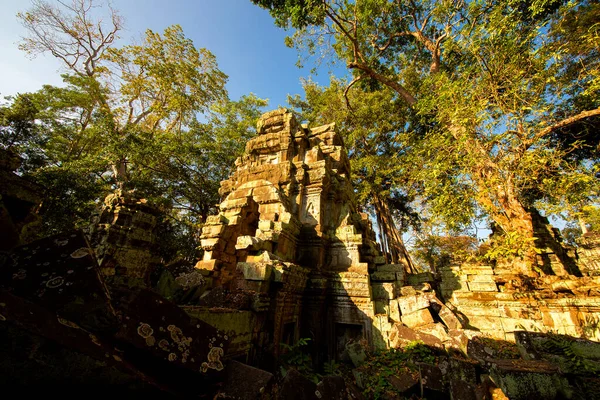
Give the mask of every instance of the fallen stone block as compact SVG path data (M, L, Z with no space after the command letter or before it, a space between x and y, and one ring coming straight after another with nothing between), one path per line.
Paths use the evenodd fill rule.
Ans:
M318 398L322 400L328 399L333 400L348 400L348 394L346 390L346 385L344 379L340 376L333 375L329 375L324 377L317 385L315 393Z
M242 271L244 278L248 280L261 281L270 281L273 271L273 267L270 263L264 262L255 263L247 262L240 262L237 264L237 268Z
M270 391L270 386L274 376L269 372L232 360L227 364L225 381L224 381L222 393L226 398L240 400L255 400L267 395Z
M434 336L426 333L420 332L418 330L412 329L401 324L394 324L389 334L390 348L403 348L413 342L418 341L422 341L426 345L439 348L443 348L443 344L441 340Z
M402 296L397 299L398 305L400 309L401 314L404 315L409 314L418 310L425 309L430 305L430 301L427 297L418 295L411 296Z
M345 349L350 359L355 367L360 367L365 361L367 357L365 350L360 342L350 342L346 344Z
M420 382L423 388L441 393L445 391L444 375L441 370L438 366L425 363L416 363L418 368L420 376ZM427 396L428 398L434 396Z
M421 332L426 333L436 337L442 341L442 342L446 342L450 340L448 333L445 328L441 323L433 323L431 324L425 325L415 328Z
M490 369L490 375L510 400L522 400L536 398L543 399L571 398L573 390L569 383L567 378L559 374L559 369L556 365L543 361L511 360L489 360L487 363Z
M438 299L434 297L430 299L430 307L438 316L446 326L449 329L458 329L462 328L462 324L452 310L445 305Z
M57 316L55 312L16 296L4 290L0 290L0 338L4 343L0 352L0 370L4 387L11 385L21 385L20 390L37 385L44 385L51 394L52 387L70 386L68 393L78 384L95 384L107 392L113 391L109 385L125 385L131 389L150 390L160 392L166 388L129 361L126 352L116 347L112 340L84 329L72 321ZM119 392L123 390L121 386Z
M279 396L281 399L298 400L317 400L319 399L316 394L317 386L316 384L301 374L295 369L289 369L281 385Z
M60 317L74 322L83 328L95 331L115 331L118 326L118 320L110 301L110 296L102 278L94 255L82 233L77 231L56 235L16 248L0 271L0 286L17 296L32 302L54 312Z
M116 335L118 339L124 341L153 356L173 364L195 372L219 375L224 368L223 359L228 347L229 339L226 335L204 322L191 317L176 305L149 290L143 290L136 292L123 291L115 293L119 304L118 308L123 315L123 319L119 330Z
M434 322L431 312L428 308L424 308L407 314L403 314L401 317L402 323L411 328L416 328L424 325L433 324Z
M474 387L477 383L477 370L479 366L478 361L454 357L450 357L449 360L450 364L449 369L449 375L453 380L467 382Z
M409 369L405 369L405 370L397 375L393 375L386 378L390 385L399 392L403 394L409 394L409 392L414 391L416 392L420 379L419 373L415 371L410 371Z
M475 391L475 387L473 384L457 379L452 379L450 382L450 393L451 399L456 400L477 400Z
M564 335L534 332L520 331L514 331L515 341L521 356L526 360L545 360L550 362L559 366L562 372L566 373L585 374L591 374L600 370L600 343L584 339Z

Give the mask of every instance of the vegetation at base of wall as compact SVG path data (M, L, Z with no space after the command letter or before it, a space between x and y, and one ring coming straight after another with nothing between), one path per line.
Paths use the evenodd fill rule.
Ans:
M589 359L590 354L586 354L585 349L580 346L570 338L566 337L562 335L548 334L547 339L541 347L543 351L561 356L558 361L564 373L571 373L581 375L585 375L596 376L600 371L600 364ZM564 359L567 362L560 362Z
M477 336L472 339L472 341L479 344L484 347L489 347L492 353L494 358L505 359L520 359L521 357L518 347L515 343L511 342L483 336Z
M311 339L309 338L300 338L295 344L289 345L285 343L280 343L280 348L283 349L283 353L279 359L280 363L279 371L282 377L285 377L290 369L293 368L315 383L318 383L322 376L314 371L311 356L305 351Z
M402 349L391 349L378 352L369 356L363 365L359 368L363 390L363 394L368 398L377 399L386 398L387 395L396 396L400 394L393 386L387 378L408 373L418 373L418 367L416 363L421 362L429 364L435 364L436 358L434 352L420 341L416 341L409 344Z

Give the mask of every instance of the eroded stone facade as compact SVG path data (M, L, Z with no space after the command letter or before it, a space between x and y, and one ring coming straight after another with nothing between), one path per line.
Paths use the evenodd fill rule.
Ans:
M94 223L92 242L80 232L71 232L18 246L36 203L37 188L9 171L17 164L0 156L0 172L9 178L0 187L4 209L0 233L14 236L8 246L0 249L0 336L4 344L0 365L3 378L22 384L94 383L120 395L123 388L216 398L283 398L356 399L371 391L364 378L371 374L383 379L403 398L418 396L430 398L570 398L576 389L584 398L595 398L600 380L593 375L600 370L598 239L591 233L582 238L578 265L566 267L560 262L560 249L543 246L537 275L506 262L487 265L462 264L442 268L437 277L428 272L407 273L404 265L386 265L366 216L358 211L349 180L349 162L334 124L311 129L298 124L288 110L278 110L265 114L258 122L259 135L250 141L231 178L222 183L220 214L209 218L202 232L203 259L176 279L173 265L161 266L156 256L158 211L130 194L117 192L108 197ZM354 368L348 376L327 376L317 385L294 368L278 377L285 345L293 345L300 338L310 338L315 368L330 360L345 361ZM375 348L413 348L420 340L436 352L408 368L406 364L390 375L388 363L380 376L368 353ZM557 234L540 222L537 237ZM148 279L154 269L162 271L156 286ZM543 332L590 338L597 342Z
M505 340L514 341L514 332L518 331L551 332L600 340L600 278L596 276L544 275L534 277L511 273L505 268L496 268L490 265L479 265L465 264L460 266L449 266L441 269L440 292L447 305L452 307L467 327L490 337Z
M583 274L594 276L600 276L600 232L596 232L592 231L585 234L577 240L578 248L577 252L578 256L578 264Z
M386 346L379 330L390 331L391 324L388 320L390 301L397 298L404 283L404 265L387 265L379 249L367 215L358 211L349 178L350 168L343 141L333 124L312 128L298 124L292 113L282 108L263 115L258 122L258 135L247 143L244 154L236 162L236 169L231 178L221 183L221 193L225 200L220 204L220 214L208 218L201 237L204 257L197 265L214 287L256 291L258 299L273 297L274 301L260 310L273 316L273 343L293 342L301 336L314 338L315 357L329 357L344 352L344 342L365 336L370 342ZM376 318L378 311L385 317ZM392 317L399 313L392 311Z
M156 230L159 212L156 208L148 204L146 200L136 198L130 194L117 191L106 197L98 215L94 217L90 234L91 242L99 262L102 274L109 280L130 286L150 287L150 274L160 263L160 259L156 254L157 239Z

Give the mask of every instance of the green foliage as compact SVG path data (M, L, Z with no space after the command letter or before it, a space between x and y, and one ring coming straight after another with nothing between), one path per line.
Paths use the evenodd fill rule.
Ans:
M423 265L434 271L441 267L456 263L460 264L475 256L478 246L477 238L469 236L450 236L426 235L417 239L412 249L415 259Z
M582 207L581 212L581 217L589 226L590 230L600 230L600 209L597 205L593 205L589 204L591 205L586 205Z
M306 353L304 348L308 345L311 339L309 338L301 338L293 345L289 345L284 343L280 343L280 347L285 351L280 358L280 371L283 377L286 375L290 368L294 368L303 375L317 384L321 378L321 375L315 372L312 367L312 360L309 354Z
M292 23L297 29L291 40L300 51L315 54L328 54L332 51L349 66L355 79L348 95L351 102L358 101L351 96L353 91L376 92L385 87L392 91L392 99L400 108L382 119L406 128L393 131L391 138L407 146L401 160L409 160L419 167L408 181L421 189L429 210L453 230L468 223L478 209L483 211L505 232L517 232L524 237L532 236L533 226L522 223L533 206L547 206L546 211L554 213L565 212L594 202L598 195L596 134L600 111L600 98L598 90L598 8L595 2L540 1L444 2L433 1L401 2L374 0L343 2L326 0L318 8L303 8L314 21L307 17L302 20L306 25ZM269 9L282 27L282 19L291 18L295 2L262 1L257 3ZM380 119L373 117L368 123L373 133ZM399 190L406 190L406 182Z
M588 231L596 231L600 230L600 207L593 204L589 204L581 207L568 214L569 219L565 226L561 232L565 240L565 242L573 246L577 245L576 241L583 233L583 226Z
M196 48L178 25L170 26L161 34L148 30L141 43L116 47L114 42L123 26L123 20L113 8L102 18L106 4L94 4L94 16L87 1L55 4L37 0L29 11L17 15L29 33L19 47L31 55L49 52L63 62L68 72L63 76L66 86L62 88L47 86L35 93L21 94L0 107L1 147L13 149L25 159L20 173L47 187L48 195L42 208L43 228L38 234L43 235L85 224L93 207L111 191L120 186L164 210L165 220L159 225L164 239L160 252L165 257L193 257L195 233L219 200L218 183L229 174L247 139L255 133L255 120L267 102L252 95L244 96L238 101L229 101L225 87L227 76L218 69L216 58L208 49Z
M191 224L197 224L203 221L219 201L218 189L220 181L227 178L234 167L235 159L242 153L246 141L255 134L255 123L267 101L250 94L237 101L223 100L211 106L205 122L195 121L191 123L189 129L176 135L167 132L159 135L143 135L132 156L140 170L136 183L139 190L144 190L143 195L158 202L160 198L168 199L180 213L174 217L180 220L186 220ZM143 177L144 187L140 182Z
M341 375L340 366L335 360L331 360L329 361L324 363L323 370L324 374L327 375Z
M364 394L367 398L378 399L385 398L400 395L389 382L386 378L411 371L418 370L415 363L420 362L434 364L436 360L434 353L425 345L421 342L417 341L409 344L403 349L389 349L376 354L370 357L360 369L365 372L363 376Z
M286 28L290 27L297 28L303 28L311 24L317 24L322 22L324 18L322 3L320 0L252 0L253 3L269 10L271 14L275 19L277 25Z
M194 264L198 258L197 241L197 232L201 232L201 226L193 222L192 218L186 218L179 215L176 209L172 209L166 208L159 216L156 231L156 236L161 239L156 243L155 253L163 260L167 261L179 259L188 261Z
M509 259L517 257L520 258L524 258L536 239L535 237L525 237L516 231L503 232L500 236L499 234L493 235L489 242L489 248L484 257L488 260Z
M567 369L563 372L578 374L595 375L600 371L598 364L591 362L577 345L571 340L561 335L557 335L549 334L543 346L543 350L547 352L565 357L567 360L567 364L563 368Z

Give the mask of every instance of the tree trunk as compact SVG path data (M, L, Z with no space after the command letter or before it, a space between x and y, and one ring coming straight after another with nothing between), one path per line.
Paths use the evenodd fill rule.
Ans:
M548 222L544 220L535 208L527 207L521 202L517 195L517 190L514 185L512 177L505 179L502 184L490 185L489 182L499 183L499 173L488 170L484 173L478 173L476 182L478 186L479 201L486 209L491 217L504 233L517 233L520 240L524 240L524 258L531 271L536 267L541 268L544 272L552 274L556 273L550 266L547 258L542 258L540 265L537 249L549 249L560 260L564 272L580 276L575 260L571 258L560 242L560 237L556 237Z
M533 218L529 212L516 195L516 190L511 176L507 178L500 176L496 168L487 165L476 168L475 181L477 185L478 202L487 212L500 229L506 234L517 233L521 240L524 240L525 253L524 257L526 262L531 268L537 264L535 246L533 242L534 234Z
M387 246L391 259L391 263L403 263L407 273L416 273L417 271L405 247L400 233L395 225L391 211L387 203L376 194L373 195L373 203L380 226L380 230L383 232L382 243L387 242Z
M582 235L584 235L589 232L588 228L587 227L587 223L584 218L580 215L578 215L578 223L582 232Z
M462 126L452 121L448 125L449 131L457 141L465 142L470 153L468 156L473 158L472 177L476 186L476 200L485 210L504 233L511 233L516 232L524 241L525 253L524 257L527 264L531 269L537 264L535 247L533 242L534 234L533 220L531 215L519 199L512 175L503 175L498 165L490 159L490 155L477 139Z
M118 188L122 190L125 188L125 184L128 182L127 167L127 163L125 159L120 159L112 166L113 172Z

